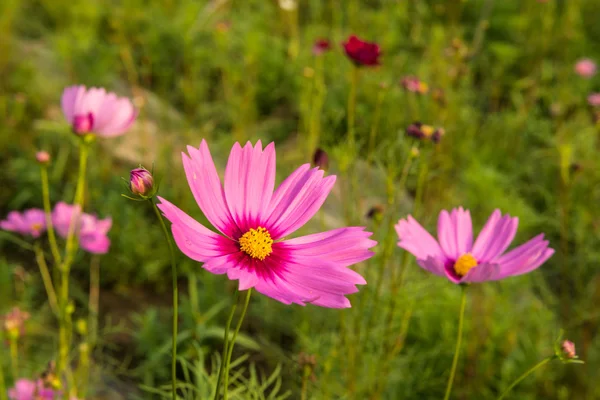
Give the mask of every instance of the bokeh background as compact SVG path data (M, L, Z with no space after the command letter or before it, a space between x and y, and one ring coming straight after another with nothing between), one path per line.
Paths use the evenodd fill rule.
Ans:
M470 209L477 230L496 207L520 218L518 242L544 231L557 253L538 270L529 275L471 287L467 308L464 345L453 393L456 399L493 399L527 368L551 353L560 329L574 342L585 365L550 364L515 388L512 399L597 399L600 362L599 183L600 109L588 104L588 95L600 90L600 74L586 79L575 72L575 63L584 57L600 62L600 2L594 0L450 1L337 0L130 0L126 1L3 0L0 5L0 214L43 205L35 150L44 149L51 153L51 202L73 200L77 169L76 141L59 108L62 88L74 84L101 86L131 98L141 113L133 128L122 138L98 141L90 158L85 210L113 220L111 252L101 258L101 344L94 353L96 399L159 399L169 382L171 297L168 249L148 205L121 198L130 169L142 164L160 176L160 194L206 223L189 190L180 161L180 152L206 138L221 172L234 141L276 141L279 181L300 164L310 162L317 146L329 153L329 173L339 175L336 187L319 215L301 233L351 224L368 226L380 244L374 259L356 267L370 282L351 298L354 308L342 311L283 305L262 296L254 296L235 354L240 374L235 384L257 387L237 398L300 398L301 386L312 399L425 399L442 397L454 349L460 290L445 280L425 273L397 246L391 224L410 213L433 230L440 210L462 205ZM213 378L214 355L222 345L223 330L235 283L211 274L178 252L181 289L180 379L199 389ZM31 254L0 237L0 313L18 305L32 313L22 350L22 371L35 377L56 354L56 326L46 303L42 283ZM351 33L379 44L383 53L380 67L361 69L356 110L356 144L347 142L347 104L352 66L340 45ZM73 295L82 316L85 312L90 254L80 253L73 271ZM404 130L416 120L445 130L438 144L407 137ZM427 94L410 93L399 82L412 75L427 85ZM313 43L321 37L330 41L331 50L314 56ZM184 398L204 399L201 389L187 391Z

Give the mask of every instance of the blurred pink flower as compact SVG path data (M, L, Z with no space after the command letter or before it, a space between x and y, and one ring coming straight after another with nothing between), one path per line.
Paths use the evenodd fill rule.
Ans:
M2 322L2 329L7 332L11 335L18 336L23 336L25 332L25 322L30 319L30 315L27 311L23 311L18 307L13 307L13 309L9 312L0 318Z
M325 39L317 39L313 45L312 50L313 55L317 56L322 54L330 50L331 46L329 40Z
M582 59L578 61L575 65L575 70L577 74L585 78L589 78L596 74L597 68L596 64L593 60L585 58L587 59Z
M577 354L576 353L575 344L572 342L568 340L564 340L561 344L561 349L565 358L571 359L576 358Z
M48 164L50 161L50 154L46 151L38 151L35 156L37 161L41 164Z
M594 107L600 107L600 93L592 93L587 97L588 104Z
M188 146L189 155L181 155L189 186L199 206L210 223L222 233L222 236L208 229L166 200L159 197L159 207L170 222L174 238L181 251L190 258L203 263L203 268L214 274L227 274L230 280L239 280L239 291L255 287L258 292L286 304L296 303L302 305L308 303L331 308L352 307L345 295L357 292L356 285L367 284L362 276L347 267L370 258L374 253L368 250L377 243L367 238L373 234L360 227L347 227L287 240L283 239L300 228L318 211L335 183L335 176L324 177L324 172L307 164L301 166L275 189L276 154L274 144L270 144L263 150L260 140L254 147L249 142L242 148L238 142L232 148L225 172L223 187L205 140L198 148Z
M37 238L46 230L46 221L44 211L40 209L32 208L21 213L16 211L9 212L7 216L6 220L0 221L0 228L4 230L15 232L24 235L28 235Z
M549 242L544 240L541 234L522 245L508 252L504 253L514 238L518 224L518 218L512 218L508 215L502 216L500 209L493 212L474 243L470 213L462 208L454 209L449 213L445 210L441 211L438 220L438 238L437 242L411 215L406 219L401 219L395 227L400 240L397 245L414 255L421 267L437 275L447 277L452 283L479 282L497 280L530 272L537 268L553 254L554 250L548 247Z
M68 87L64 90L61 101L62 109L66 119L71 124L75 133L82 135L89 133L93 133L103 137L112 137L124 134L129 128L135 120L137 113L131 101L127 98L117 97L113 92L108 92L103 88L97 88L93 87L89 89L82 85Z
M404 89L410 92L422 94L426 94L428 92L429 88L427 84L418 78L414 76L406 76L401 79L400 84Z
M41 380L35 381L24 379L20 379L15 382L15 387L8 390L8 395L10 400L54 400L61 394L51 389L45 388Z
M59 201L56 205L52 213L52 222L56 231L61 237L66 238L69 232L71 222L75 217L75 233L77 234L81 248L93 254L103 254L108 252L110 245L110 239L106 236L112 225L112 219L108 218L101 220L95 216L90 214L82 213L79 206L67 204Z

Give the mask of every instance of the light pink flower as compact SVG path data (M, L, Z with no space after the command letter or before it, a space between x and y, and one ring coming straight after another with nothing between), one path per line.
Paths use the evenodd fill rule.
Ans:
M101 220L95 216L90 214L82 213L79 206L75 205L70 205L63 202L58 202L52 213L52 222L57 233L63 238L67 238L73 218L75 220L75 233L78 237L80 246L85 250L91 253L98 254L103 254L108 252L110 245L110 239L106 236L112 225L112 219L108 218Z
M15 232L24 235L28 235L37 238L46 230L46 220L44 210L34 208L25 211L22 213L15 211L10 212L7 216L6 220L0 221L0 228L4 230Z
M107 93L104 88L97 88L93 87L89 89L82 85L68 87L64 90L61 101L62 109L66 119L72 126L75 133L82 135L89 133L93 133L103 137L112 137L124 134L129 128L135 120L137 113L131 101L127 98L117 97L117 95L111 92Z
M446 277L454 283L477 282L496 280L527 273L537 268L553 254L554 250L548 247L549 242L544 240L542 234L504 254L511 243L517 231L518 219L505 214L503 217L499 209L494 211L481 231L474 243L470 213L462 207L449 212L442 210L438 219L438 238L437 242L414 218L401 219L395 227L400 240L398 246L413 254L421 267L437 275Z
M587 59L582 59L578 61L575 65L575 70L577 74L585 78L589 78L595 75L597 68L596 64L593 60L585 58Z
M174 238L181 251L189 257L203 263L203 268L214 274L227 274L230 279L239 280L239 290L246 290L253 287L259 292L286 304L296 303L302 305L308 303L331 308L343 308L352 306L345 295L359 291L355 285L366 284L363 277L347 267L371 257L374 253L368 250L377 243L367 238L373 234L360 227L348 227L291 239L283 239L300 228L318 211L335 183L335 176L324 177L324 172L307 164L301 166L275 189L276 154L274 144L270 144L263 150L260 140L254 147L249 142L242 148L237 142L231 150L222 186L206 142L203 140L199 148L188 146L189 155L182 154L183 163L189 185L199 206L208 220L222 235L208 229L166 200L159 197L159 207L170 222Z
M9 400L54 400L61 394L51 389L45 388L41 380L35 381L24 379L20 379L15 382L15 387L8 391Z
M46 151L38 151L35 156L37 161L41 164L48 164L50 161L50 156L48 152Z
M588 100L588 104L592 106L593 107L600 107L600 93L593 93L589 95L587 99Z

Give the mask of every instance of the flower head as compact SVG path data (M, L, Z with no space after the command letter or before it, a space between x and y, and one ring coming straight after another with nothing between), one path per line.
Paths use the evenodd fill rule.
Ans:
M106 236L112 225L112 218L99 219L94 215L82 213L80 207L76 205L69 205L63 202L58 202L52 213L52 222L57 232L61 237L66 238L71 228L71 224L75 224L73 230L78 237L81 248L93 254L103 254L108 252L110 245L110 239Z
M564 340L561 344L561 348L563 356L568 359L572 359L576 357L577 357L576 351L574 343L568 340Z
M131 101L127 98L117 97L117 95L102 88L97 88L93 87L89 89L82 85L67 87L63 93L61 101L62 109L66 119L72 126L74 132L79 135L84 135L92 133L102 137L112 137L121 135L125 133L133 123L137 115L137 113Z
M575 65L575 72L582 77L586 78L590 78L595 75L597 69L597 65L593 60L585 58L578 61Z
M367 238L372 235L361 227L348 227L291 239L283 239L300 228L318 211L335 183L335 176L324 177L324 172L307 164L301 166L275 189L275 146L271 143L263 150L260 140L254 147L248 142L243 148L237 143L232 147L222 186L206 141L203 140L199 148L188 146L189 156L183 153L182 158L188 182L196 201L210 223L220 231L220 235L206 228L174 205L159 196L159 208L170 222L175 242L183 253L192 259L204 263L203 268L214 274L227 274L230 279L239 280L239 290L245 290L253 287L259 292L286 304L296 303L302 305L309 303L325 307L336 308L351 307L345 295L357 292L356 285L367 283L360 275L347 267L371 257L373 253L368 250L377 243Z
M134 169L130 172L129 188L134 195L144 197L150 197L154 194L155 190L154 185L154 179L152 175L149 171L142 167Z
M589 95L587 99L588 100L588 104L593 107L600 107L600 93L593 93Z
M313 45L312 50L313 55L317 56L323 54L328 51L330 50L331 46L329 40L325 39L317 39Z
M44 210L34 208L25 211L21 213L16 211L9 212L6 219L0 222L0 229L18 233L24 235L32 236L34 238L38 238L46 229L46 220Z
M474 243L470 213L461 207L448 212L444 210L440 213L438 221L438 240L434 239L414 218L401 219L395 227L399 238L398 246L413 254L421 267L437 275L446 277L454 283L480 282L501 279L527 273L537 268L553 254L554 250L548 247L549 242L543 239L542 233L524 244L505 253L517 232L518 218L513 218L508 215L503 216L498 209L493 212Z
M35 381L26 379L20 379L15 382L15 386L8 391L9 400L51 400L56 398L59 396L59 392L55 392L54 390L44 387L43 382L40 380Z
M358 66L374 66L379 65L380 47L376 43L372 43L361 40L357 36L353 35L348 38L346 42L342 44L347 55L354 64Z
M9 336L16 337L23 336L25 329L25 322L30 318L30 314L28 312L24 311L17 307L14 307L11 311L6 314L1 318L2 322L2 329L7 332Z
M50 156L48 152L46 151L38 151L35 156L38 163L42 164L43 165L47 165L50 161Z
M425 94L429 91L429 86L418 78L414 76L406 76L401 79L400 83L402 87L406 90L410 92L421 94Z

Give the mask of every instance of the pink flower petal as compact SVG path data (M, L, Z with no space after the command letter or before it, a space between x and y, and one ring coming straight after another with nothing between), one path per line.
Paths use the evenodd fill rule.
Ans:
M481 282L499 279L499 276L501 272L500 265L494 264L482 263L468 271L466 275L460 279L460 283L467 282Z
M438 223L438 237L441 248L447 257L455 260L463 254L471 251L472 243L472 224L469 211L461 208L451 210L450 215L446 210L442 210L439 216Z
M496 209L489 218L475 242L472 253L477 260L481 263L492 261L506 250L514 238L518 225L518 218L512 218L508 215L501 217L501 211Z
M275 149L273 143L269 144L263 151L260 139L253 148L249 141L242 149L238 142L233 147L230 154L225 172L224 189L227 204L232 216L243 233L262 224L268 215L268 207L273 193L275 181Z
M418 265L422 267L422 268L439 276L446 276L445 265L444 267L444 262L442 262L440 258L437 258L433 256L429 256L424 259L417 259Z
M527 242L498 258L497 262L502 265L502 269L498 279L523 274L531 271L535 269L552 256L555 250L548 248L549 242L542 239L544 234L540 234Z
M310 169L309 165L305 164L292 173L277 189L273 196L269 207L272 211L266 223L266 228L274 239L279 239L295 231L305 224L321 207L328 195L335 182L335 176L323 177L323 171L316 168Z
M237 239L243 234L235 223L227 206L224 192L206 141L202 140L199 150L188 145L189 158L183 153L182 158L188 182L196 201L206 217L214 227L228 237Z
M111 92L104 100L94 120L94 130L104 137L112 137L124 134L131 126L137 117L137 113L131 101L127 98L119 98Z
M76 110L76 106L81 98L85 92L85 86L81 85L67 87L64 91L61 100L61 105L65 118L69 124L72 124L75 116Z
M438 243L413 217L409 215L406 220L401 218L395 228L399 238L398 246L411 253L418 259L425 260L431 257L437 258L441 260L446 258L441 248Z
M105 254L108 252L110 245L110 239L106 236L102 234L95 233L93 234L83 235L79 237L79 243L81 248L93 254Z

